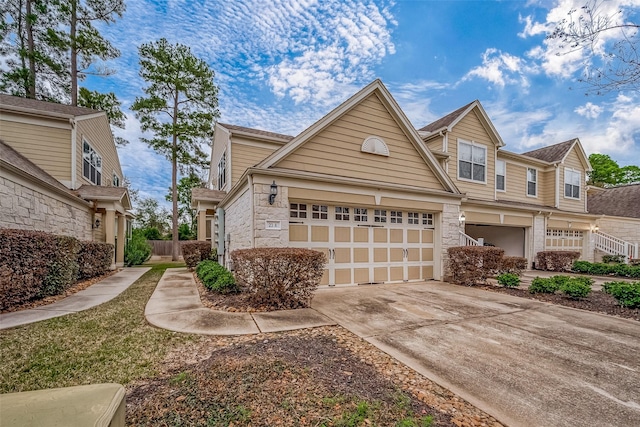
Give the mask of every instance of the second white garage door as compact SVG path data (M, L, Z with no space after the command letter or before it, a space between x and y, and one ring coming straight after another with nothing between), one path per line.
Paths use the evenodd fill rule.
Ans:
M396 282L433 279L434 220L432 212L402 211L391 209L350 206L335 206L291 201L290 206L290 216L289 233L290 246L307 248L322 251L327 255L328 263L321 284L328 285Z

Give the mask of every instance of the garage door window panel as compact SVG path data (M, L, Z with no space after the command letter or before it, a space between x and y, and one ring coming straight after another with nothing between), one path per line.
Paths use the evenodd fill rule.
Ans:
M307 218L307 204L291 203L290 206L290 218L294 218L305 219Z
M312 205L312 219L319 219L324 220L328 219L328 206L326 205Z

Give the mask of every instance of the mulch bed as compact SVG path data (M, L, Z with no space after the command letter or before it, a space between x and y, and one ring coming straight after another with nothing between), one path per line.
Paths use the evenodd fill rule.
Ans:
M165 371L153 379L128 386L127 397L127 425L226 425L241 426L264 425L274 426L395 425L401 419L433 416L433 426L501 426L496 420L448 391L408 368L375 347L340 327L332 326L281 333L231 337L206 337L171 354L163 365ZM362 423L347 424L344 417L355 416L359 404L364 401L370 409Z
M526 289L515 288L515 289L489 285L480 285L479 288L495 292L503 293L519 297L538 300L541 301L594 312L640 321L640 308L633 309L620 306L616 299L612 296L601 291L593 290L586 299L575 300L561 294L546 294L540 293L536 294L532 294Z
M57 295L49 296L39 299L30 300L18 305L0 311L0 313L5 313L21 311L23 310L36 308L54 303L85 289L102 280L122 270L120 268L112 271L109 271L103 275L92 278L84 281L78 282L69 287L62 293Z

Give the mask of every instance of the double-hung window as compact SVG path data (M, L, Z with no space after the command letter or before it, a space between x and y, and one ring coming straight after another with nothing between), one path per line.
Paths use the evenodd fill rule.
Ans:
M486 183L487 154L487 150L485 146L480 145L470 142L459 140L458 143L458 178L482 183Z
M102 167L102 159L100 155L93 149L87 141L83 141L83 176L91 182L96 185L101 185Z
M537 170L533 168L527 168L527 196L537 197Z
M565 197L568 198L580 199L581 172L576 170L565 168L565 172L564 176L565 180Z
M218 164L217 171L218 172L217 177L217 184L218 190L222 190L226 184L226 176L227 178L226 168L227 164L226 159L226 150L222 155L222 156Z
M119 187L120 185L120 180L118 176L114 173L113 175L112 184L115 187Z
M505 161L501 160L496 160L496 191L506 191L506 165Z

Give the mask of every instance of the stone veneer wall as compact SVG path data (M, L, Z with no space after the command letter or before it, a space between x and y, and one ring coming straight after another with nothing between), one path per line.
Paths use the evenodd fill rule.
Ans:
M73 236L81 240L92 240L91 227L92 213L88 207L83 209L74 203L65 201L65 197L53 197L49 194L45 194L37 185L17 179L10 176L0 176L0 227L43 231L56 234Z
M546 223L544 215L534 215L533 220L533 226L531 230L532 236L532 249L529 257L528 258L528 266L531 267L533 262L535 262L536 255L537 253L545 250L546 242Z
M631 243L640 243L640 219L628 218L616 218L616 219L608 217L599 219L598 222L599 228L601 232L611 235Z
M447 249L450 247L460 246L460 231L464 231L464 226L461 227L459 219L460 217L460 205L444 204L442 213L441 236L441 246L442 268L442 279L450 276L448 269L448 256Z
M273 205L269 205L270 184L254 184L255 237L255 247L289 247L289 212L288 187L282 186L278 186L278 192ZM266 230L266 220L280 221L281 230Z
M225 227L224 234L230 234L229 252L238 249L251 248L251 229L250 225L251 217L251 194L248 186L244 193L229 205L225 209ZM220 236L223 240L226 236Z

